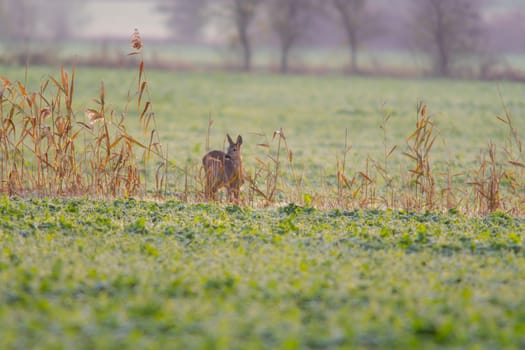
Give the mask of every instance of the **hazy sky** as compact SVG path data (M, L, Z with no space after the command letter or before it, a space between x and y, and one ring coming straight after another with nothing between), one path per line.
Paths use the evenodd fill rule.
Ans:
M150 1L136 2L106 2L87 2L85 5L85 13L88 20L82 27L79 34L84 37L130 37L133 32L134 28L137 28L143 38L154 37L165 37L169 34L164 25L164 19L161 13L157 12L155 8L156 4Z

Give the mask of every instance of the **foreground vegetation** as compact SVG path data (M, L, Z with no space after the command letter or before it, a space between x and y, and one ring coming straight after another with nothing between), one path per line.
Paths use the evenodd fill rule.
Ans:
M525 299L523 295L525 267L523 237L525 222L498 212L483 218L468 218L454 211L444 215L411 213L400 211L360 211L320 210L290 205L277 209L252 209L244 207L203 204L190 205L177 201L154 202L129 199L94 201L83 199L10 199L3 197L0 201L0 324L0 347L17 349L36 348L218 348L223 349L258 348L262 349L333 348L519 348L524 346Z

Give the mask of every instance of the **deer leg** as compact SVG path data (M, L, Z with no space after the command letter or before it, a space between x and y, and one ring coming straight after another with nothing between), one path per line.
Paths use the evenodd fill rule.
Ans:
M234 187L228 187L228 201L237 204L239 204L239 196L240 192L239 189L238 189Z
M216 188L215 184L212 177L212 172L207 172L206 174L205 193L205 199L209 201L211 200L215 200Z

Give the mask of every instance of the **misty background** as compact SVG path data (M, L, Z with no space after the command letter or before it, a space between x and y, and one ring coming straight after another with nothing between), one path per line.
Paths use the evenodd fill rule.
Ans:
M195 70L207 69L291 73L334 73L400 76L446 76L468 78L525 80L525 2L520 0L220 0L51 0L44 2L37 0L0 0L0 63L12 65L62 65L67 64L114 67L130 64L125 55L131 51L128 40L136 27L145 45L143 51L148 66L162 69Z

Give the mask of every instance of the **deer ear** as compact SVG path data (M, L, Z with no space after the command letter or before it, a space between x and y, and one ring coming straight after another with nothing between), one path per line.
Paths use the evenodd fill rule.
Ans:
M227 134L227 138L230 145L233 145L234 143L229 134Z
M237 140L237 144L240 145L242 144L243 140L241 135L238 135Z

